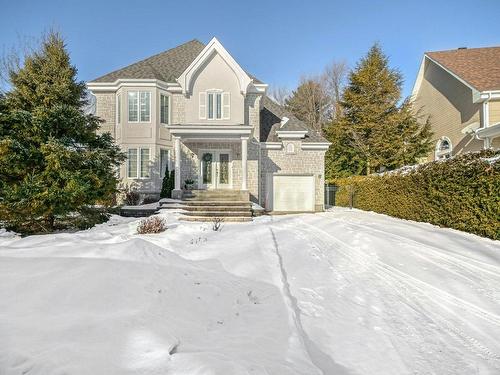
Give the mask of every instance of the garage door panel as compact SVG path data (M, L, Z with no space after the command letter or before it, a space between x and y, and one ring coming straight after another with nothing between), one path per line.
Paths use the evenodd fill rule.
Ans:
M273 210L290 212L297 211L314 211L314 181L313 176L293 175L275 175L273 178Z

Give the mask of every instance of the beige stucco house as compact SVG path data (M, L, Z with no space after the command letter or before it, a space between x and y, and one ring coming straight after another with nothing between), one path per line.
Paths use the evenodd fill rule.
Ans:
M500 149L500 47L461 49L456 50L429 52L425 52L413 90L413 98L416 109L421 109L422 113L430 115L430 120L434 134L434 151L428 156L428 160L434 160L448 157L465 152L491 148Z
M197 189L223 189L248 191L250 199L271 211L317 211L323 209L324 169L324 155L330 143L266 96L267 85L243 70L215 37L206 45L194 40L88 82L88 88L96 96L96 114L104 120L101 131L111 133L117 143L129 157L118 171L124 183L135 183L141 193L158 195L166 167L175 171L175 184L174 197L181 199L185 180L193 180Z

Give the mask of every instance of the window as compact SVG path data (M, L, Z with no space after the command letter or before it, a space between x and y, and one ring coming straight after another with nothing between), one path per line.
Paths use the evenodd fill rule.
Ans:
M295 152L295 147L293 143L288 143L286 146L286 153L289 154L294 154Z
M230 92L214 91L200 92L199 101L199 116L201 120L206 118L212 120L226 119L230 119Z
M150 152L149 148L142 148L138 149L136 148L128 149L128 172L127 174L128 178L149 178L149 170Z
M141 148L140 167L140 177L143 178L148 178L149 176L149 161L150 155L149 157L150 150L146 148Z
M169 97L166 95L160 94L160 120L161 124L169 124Z
M121 94L117 95L117 123L120 124L121 122Z
M167 166L168 166L170 172L169 154L169 150L165 149L160 149L160 174L161 178L165 177L165 174Z
M452 144L449 138L445 137L443 137L436 143L435 158L436 160L443 159L447 159L451 157L452 155Z
M151 92L135 91L129 91L128 94L128 122L150 122L151 98Z
M130 178L137 178L137 149L128 149L128 175L126 175Z

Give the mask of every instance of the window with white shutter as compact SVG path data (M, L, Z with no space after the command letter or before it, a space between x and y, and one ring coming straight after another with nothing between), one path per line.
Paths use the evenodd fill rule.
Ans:
M199 118L202 119L206 119L206 93L204 92L200 92L199 95Z
M222 101L223 106L222 107L223 119L230 119L230 93L228 92L224 92L222 96Z

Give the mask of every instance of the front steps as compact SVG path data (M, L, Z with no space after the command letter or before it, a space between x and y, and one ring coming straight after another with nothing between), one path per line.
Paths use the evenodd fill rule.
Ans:
M220 218L225 222L240 222L251 221L253 216L251 203L249 200L249 195L247 191L231 190L195 190L184 195L181 205L183 210L182 214L178 219L185 221L195 221L208 222L212 221L216 218Z

